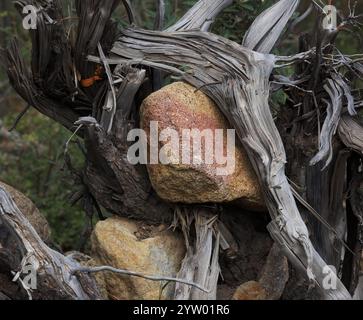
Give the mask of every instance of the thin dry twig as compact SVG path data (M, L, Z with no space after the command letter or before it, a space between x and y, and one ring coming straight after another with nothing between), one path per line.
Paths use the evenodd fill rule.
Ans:
M195 283L181 279L170 277L154 275L147 275L140 273L126 270L122 269L118 269L110 266L99 266L97 267L83 267L77 268L72 270L71 274L82 273L91 273L104 272L106 271L124 275L138 277L153 281L161 281L176 282L188 285L196 288L206 293L210 293L211 291Z

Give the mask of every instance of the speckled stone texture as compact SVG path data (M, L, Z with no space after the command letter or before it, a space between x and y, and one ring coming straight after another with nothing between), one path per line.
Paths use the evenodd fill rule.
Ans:
M206 164L204 157L202 164L188 164L174 163L165 165L161 164L148 164L148 170L150 179L154 188L160 197L167 201L177 203L203 203L214 202L219 203L237 200L240 205L252 210L263 211L265 208L257 178L245 152L236 137L235 160L235 171L228 175L218 175L216 169L226 167L216 163L215 158L212 164ZM199 129L201 132L206 129L211 129L214 133L216 129L224 129L224 136L223 154L227 156L227 129L231 129L230 125L213 101L203 93L195 88L183 82L176 82L152 94L144 100L141 109L141 127L150 135L150 121L157 121L159 132L170 127L179 133L180 159L182 150L182 134L184 129ZM208 145L202 139L202 155L204 155L205 149ZM160 151L168 142L159 142ZM195 156L192 150L191 158ZM172 157L169 153L167 156Z

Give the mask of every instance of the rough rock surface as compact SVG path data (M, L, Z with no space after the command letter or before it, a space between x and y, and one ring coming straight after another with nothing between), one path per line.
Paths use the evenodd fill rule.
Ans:
M5 189L12 197L14 201L20 210L26 217L43 240L43 241L47 242L49 241L51 232L48 223L45 218L30 199L20 192L12 187L0 181L0 187Z
M108 265L120 269L139 272L148 275L155 275L175 277L180 268L181 262L185 254L185 247L183 237L167 229L166 226L152 227L148 226L144 227L133 221L115 216L104 221L98 222L94 230L92 237L92 248L93 256L98 265ZM165 283L156 282L136 277L125 276L107 272L105 274L106 286L110 299L121 300L145 300L171 299L174 287L173 283L169 284L161 293L161 288Z
M250 281L243 284L239 287L237 289L234 294L232 299L235 300L264 300L268 297L265 290L259 282L254 281Z
M260 210L265 209L257 178L241 145L237 143L235 151L235 169L232 174L224 175L217 175L217 170L226 166L221 165L214 159L212 164L206 163L204 155L207 147L207 152L213 152L213 147L211 151L202 139L202 164L182 164L181 161L169 164L148 164L148 170L152 184L158 195L166 201L186 203L228 202L238 199L249 209ZM141 108L141 127L148 133L148 142L150 142L150 121L158 121L158 133L167 128L175 129L179 134L179 160L182 159L182 134L184 129L199 129L201 133L203 130L210 129L215 133L214 129L224 129L224 137L223 154L227 156L227 142L226 133L230 126L225 118L213 101L200 91L183 82L176 82L155 92L145 99ZM175 156L172 152L165 151L166 155L170 160L174 160ZM170 141L159 142L159 150L168 145ZM191 159L199 156L192 150ZM193 147L193 138L190 143Z
M289 270L288 261L286 257L283 253L280 247L275 243L272 247L260 276L259 282L265 290L267 295L266 300L279 300L284 292L286 284L289 279Z

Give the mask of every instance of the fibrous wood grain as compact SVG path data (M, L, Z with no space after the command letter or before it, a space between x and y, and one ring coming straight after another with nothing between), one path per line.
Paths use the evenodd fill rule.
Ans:
M76 261L57 252L48 247L41 239L33 227L18 208L9 194L4 189L0 187L0 222L3 228L8 231L14 242L13 248L0 243L1 251L2 264L21 276L22 271L25 266L30 265L36 273L36 278L37 290L33 291L26 287L29 298L38 299L65 299L78 300L100 299L100 295L95 280L87 274L73 275L72 270L82 267ZM12 257L7 260L6 257Z

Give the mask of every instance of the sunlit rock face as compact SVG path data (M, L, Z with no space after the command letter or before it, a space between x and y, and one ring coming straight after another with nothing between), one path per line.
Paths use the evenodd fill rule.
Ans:
M181 234L169 230L167 226L161 225L156 227L146 226L142 226L138 222L128 219L116 217L112 217L104 221L101 221L96 224L92 237L92 256L98 265L108 265L119 269L123 269L137 272L147 275L155 275L171 277L175 277L180 269L182 261L185 255L185 245L184 240ZM151 281L142 278L125 276L110 273L105 277L106 287L110 299L119 300L148 300L171 299L174 291L174 283L169 284L165 289L161 291L160 282Z
M244 151L233 131L234 143L228 144L228 131L231 127L214 102L199 90L183 82L177 82L163 88L147 97L144 101L141 108L141 128L147 131L149 151L152 143L150 137L155 131L155 123L159 133L166 132L171 129L177 133L177 152L171 150L174 146L170 139L158 140L158 146L159 156L167 159L170 163L147 164L150 179L155 190L162 199L171 202L189 203L228 202L235 200L247 209L264 210L264 204L257 178ZM189 150L190 160L185 162L185 150ZM205 137L206 132L213 134L211 139ZM199 145L199 140L201 146L199 153L194 146ZM218 136L218 130L224 134ZM221 137L220 143L215 142ZM224 162L218 161L224 157Z

